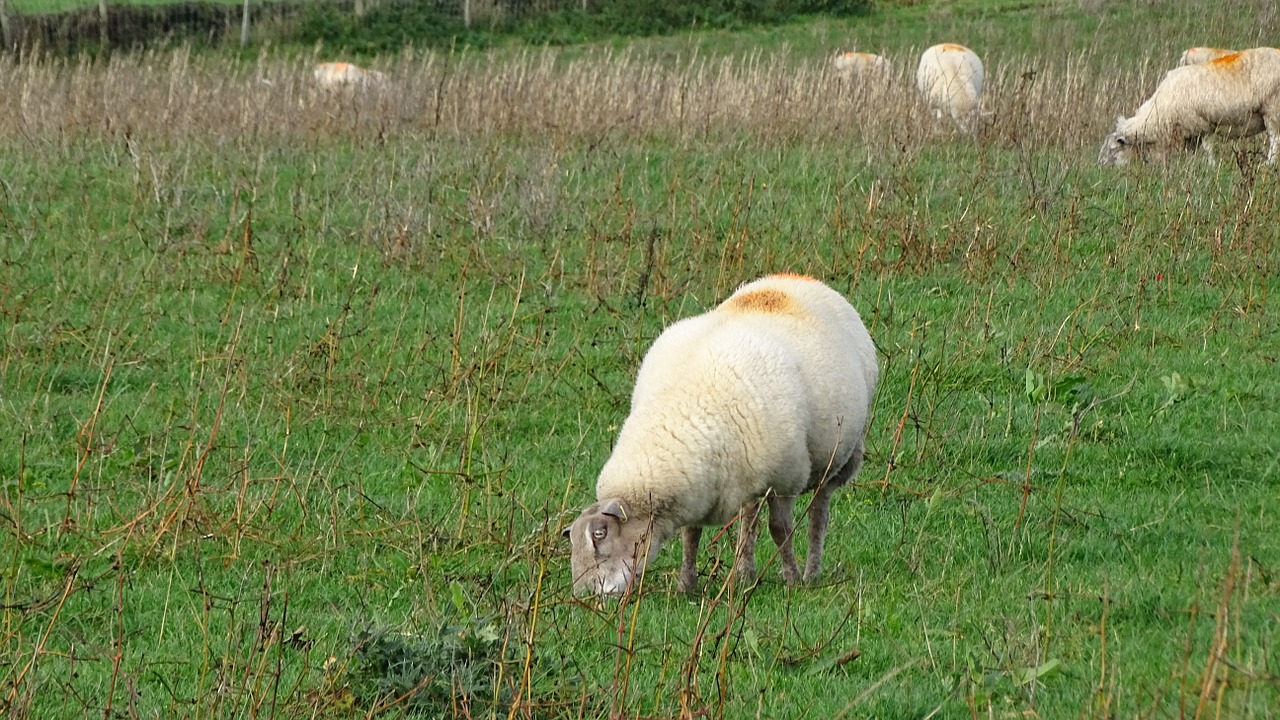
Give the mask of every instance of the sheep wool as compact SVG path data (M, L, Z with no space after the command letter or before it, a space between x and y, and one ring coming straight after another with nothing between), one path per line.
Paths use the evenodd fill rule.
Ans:
M330 92L375 89L380 89L386 87L386 76L378 71L361 68L353 64L344 62L328 62L316 65L313 71L313 75L318 88Z
M1183 52L1179 59L1178 66L1182 66L1205 63L1237 52L1233 50L1209 47L1192 47Z
M840 79L848 83L868 81L887 82L891 74L891 66L887 58L877 54L860 52L841 52L836 54L832 61L832 68Z
M985 79L984 67L976 53L964 46L952 43L945 43L931 46L922 54L917 73L917 89L939 118L945 112L962 131L968 132L973 129L975 119L978 115Z
M844 297L826 285L805 275L771 275L742 286L714 310L673 324L656 339L640 365L632 395L631 411L597 480L596 499L564 532L570 540L574 590L604 595L625 592L678 529L682 530L683 556L679 586L690 592L697 583L696 557L702 526L721 526L739 516L739 538L733 575L740 580L753 579L756 524L761 499L769 505L769 530L780 551L783 579L792 584L802 579L791 543L793 506L799 494L814 492L809 509L809 551L803 580L818 577L832 493L855 474L862 462L864 437L879 373L874 345L857 312Z
M1115 130L1104 139L1098 158L1099 165L1124 165L1150 148L1164 149L1201 146L1211 134L1227 138L1246 138L1266 131L1269 138L1267 164L1274 163L1280 153L1280 50L1273 48L1255 48L1232 53L1206 62L1174 68L1167 73L1150 98L1143 103L1132 118L1117 118Z

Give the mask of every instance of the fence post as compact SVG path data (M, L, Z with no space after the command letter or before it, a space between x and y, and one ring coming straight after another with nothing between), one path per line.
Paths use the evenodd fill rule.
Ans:
M354 12L356 17L359 18L365 16L366 9L364 0L355 0L354 7Z
M0 0L0 39L4 43L0 49L7 50L13 48L13 42L12 31L7 11L7 0Z
M471 0L462 0L463 8L463 14L464 28L469 29L471 28L472 20L472 7Z
M248 45L250 33L250 0L244 0L243 7L241 34L240 42L242 47L246 47Z
M109 45L108 16L108 0L99 0L98 5L99 9L100 31L100 43L104 51Z

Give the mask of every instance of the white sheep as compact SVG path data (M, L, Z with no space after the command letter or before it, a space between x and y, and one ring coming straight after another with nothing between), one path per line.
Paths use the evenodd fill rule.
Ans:
M745 581L755 577L754 547L760 499L769 504L769 530L779 549L783 579L790 584L802 579L792 544L794 502L802 492L815 491L809 510L809 547L804 580L818 577L832 494L856 473L863 459L863 442L878 375L874 344L856 311L838 292L809 277L781 273L747 283L711 312L674 323L657 338L642 362L633 391L631 411L597 480L597 499L563 533L570 538L574 590L604 595L625 592L664 545L682 528L683 559L678 586L692 592L697 582L696 555L703 526L723 526L741 512L734 578Z
M350 92L360 90L378 90L385 89L387 85L386 75L376 70L368 70L347 62L328 62L316 65L313 74L317 87L328 92Z
M880 82L887 82L891 75L891 65L887 58L877 54L860 52L838 52L832 60L832 67L840 79L848 83L865 81Z
M1280 153L1280 50L1272 48L1255 48L1234 53L1200 64L1186 65L1169 71L1151 96L1131 118L1118 117L1115 129L1103 142L1098 159L1099 165L1123 165L1149 148L1194 147L1205 145L1212 162L1212 149L1206 141L1213 134L1227 138L1246 138L1266 131L1269 139L1268 164L1274 163Z
M936 117L941 118L943 113L947 113L960 129L967 132L972 129L974 120L978 114L985 78L985 73L981 59L971 50L955 43L945 43L932 46L923 52L917 72L917 88L931 107L935 109Z
M1235 50L1207 47L1192 47L1183 52L1178 62L1178 66L1182 66L1205 63L1234 53Z

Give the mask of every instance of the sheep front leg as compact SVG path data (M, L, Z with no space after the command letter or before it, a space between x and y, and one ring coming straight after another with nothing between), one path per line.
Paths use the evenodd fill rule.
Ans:
M769 509L769 529L772 537L779 550L783 579L789 586L798 583L801 578L792 542L794 527L792 516L795 499L771 493L768 497Z
M682 529L683 559L677 587L682 593L693 593L697 587L697 556L702 530L700 526L689 526Z
M739 516L739 535L735 555L735 560L732 575L734 581L740 584L749 584L755 580L755 546L760 503L757 499L742 505Z

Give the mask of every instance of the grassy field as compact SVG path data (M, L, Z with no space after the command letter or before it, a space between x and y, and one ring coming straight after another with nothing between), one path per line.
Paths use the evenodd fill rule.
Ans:
M887 7L859 26L825 23L625 46L375 58L394 91L352 98L315 97L305 60L266 52L255 63L171 50L96 61L0 59L0 209L0 710L4 718L139 717L371 717L688 718L1021 717L1266 718L1280 707L1280 310L1280 174L1261 165L1258 141L1222 144L1217 165L1183 154L1119 170L1095 167L1097 148L1117 114L1131 113L1186 44L1247 45L1280 29L1266 2L1219 4ZM678 550L666 549L636 595L602 602L571 597L565 525L590 500L644 350L666 324L711 307L746 279L782 269L813 274L845 293L862 314L879 348L883 374L861 476L835 501L822 583L795 589L780 584L771 541L760 541L763 582L747 589L726 585L732 531L704 544L699 595L674 592ZM918 50L940 39L970 42L987 60L990 125L970 139L932 122L908 88ZM822 64L829 51L848 44L889 53L900 76L887 90L839 89ZM1168 44L1135 48L1138 26L1162 28Z

